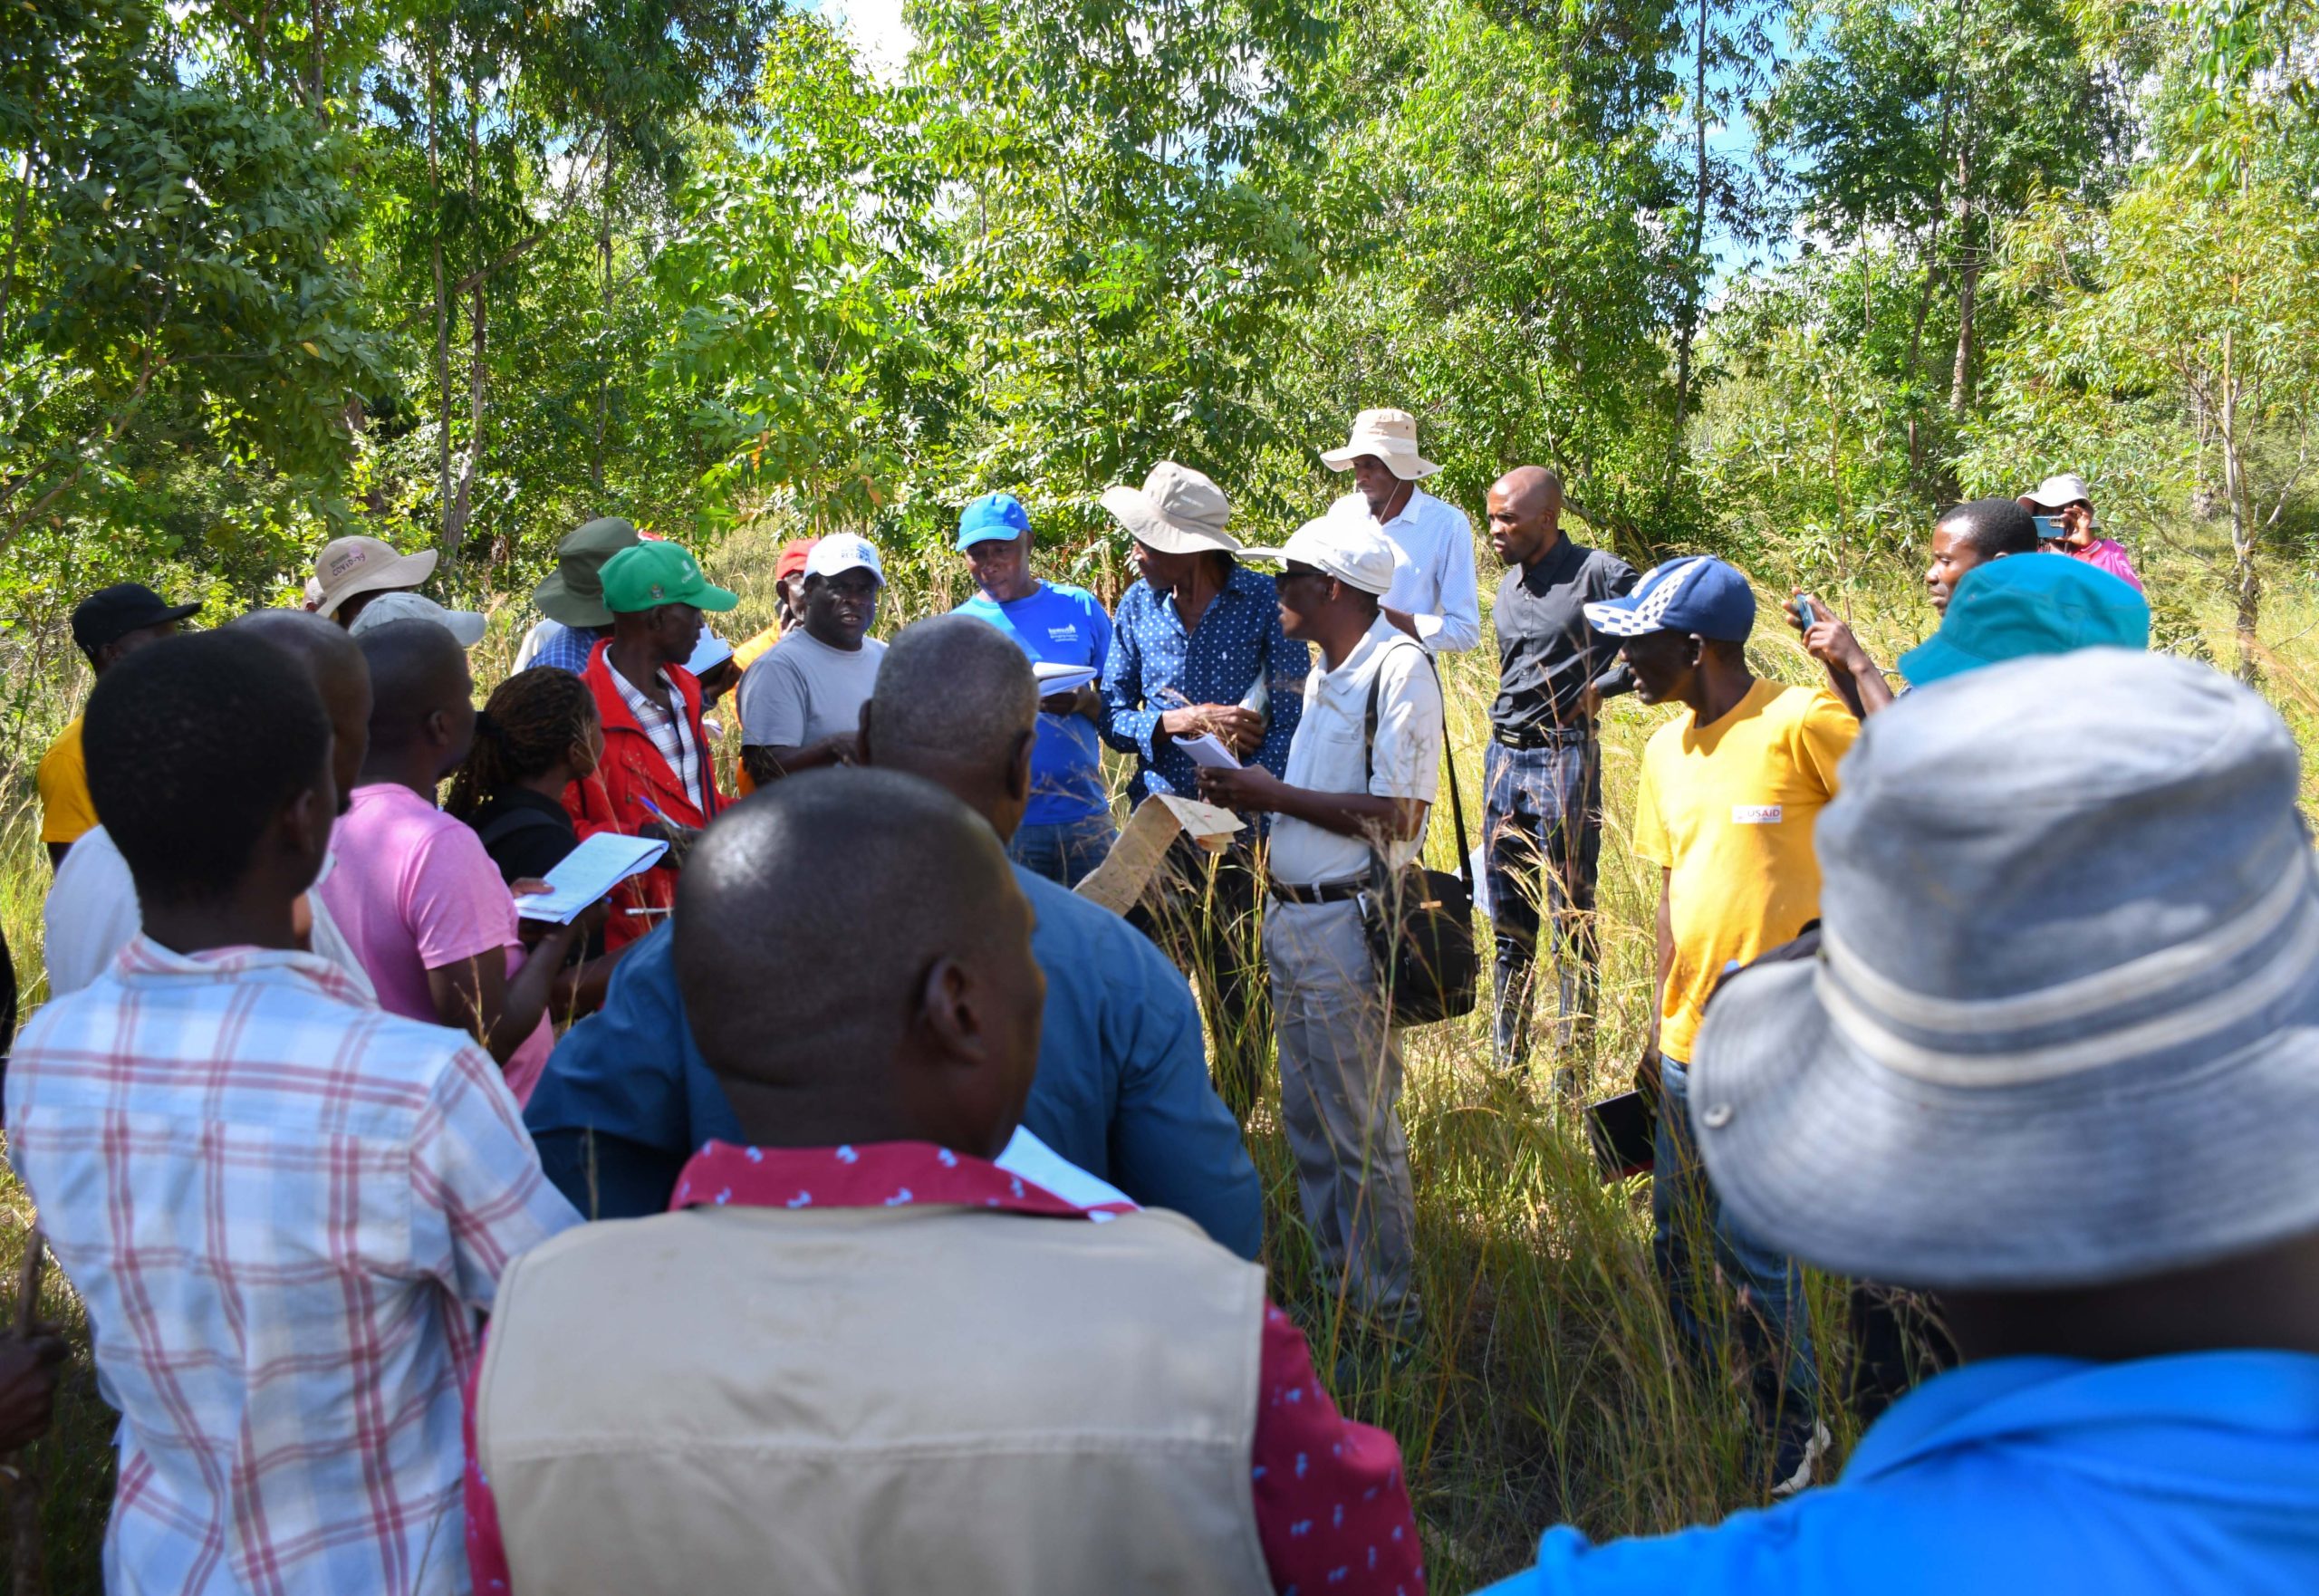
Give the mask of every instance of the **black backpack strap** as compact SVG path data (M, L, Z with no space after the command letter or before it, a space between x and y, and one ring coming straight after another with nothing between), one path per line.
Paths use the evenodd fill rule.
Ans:
M1458 879L1471 888L1469 856L1466 841L1467 831L1446 718L1446 691L1442 690L1438 668L1429 652L1413 640L1406 645L1418 650L1434 674L1442 706L1442 755L1447 765L1458 847L1455 872ZM1374 784L1374 738L1377 730L1383 662L1381 659L1368 694L1364 721L1364 788ZM1388 649L1403 646L1400 641L1388 645Z

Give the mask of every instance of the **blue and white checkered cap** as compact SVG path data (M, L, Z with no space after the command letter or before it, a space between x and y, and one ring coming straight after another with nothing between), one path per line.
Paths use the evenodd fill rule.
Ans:
M1756 601L1745 577L1727 562L1709 556L1689 556L1663 563L1648 572L1627 597L1585 604L1587 621L1605 635L1625 639L1664 630L1727 641L1743 641L1752 633Z

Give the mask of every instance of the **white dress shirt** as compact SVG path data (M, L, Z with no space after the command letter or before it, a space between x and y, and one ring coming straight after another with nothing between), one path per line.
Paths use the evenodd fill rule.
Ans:
M1346 494L1332 505L1330 514L1348 514L1370 519L1395 550L1395 580L1381 601L1385 607L1408 611L1414 617L1419 639L1431 651L1461 651L1477 646L1481 637L1473 531L1466 514L1413 485L1408 503L1389 521L1378 523L1360 493Z
M95 981L141 928L141 915L131 873L117 846L101 825L74 842L59 870L43 907L44 954L51 999L83 989ZM315 890L306 894L312 918L311 951L337 966L342 976L369 1002L376 1003L375 987ZM326 854L315 887L329 876L335 858Z
M1367 635L1334 670L1317 668L1306 678L1303 715L1292 739L1284 780L1292 786L1330 793L1360 793L1431 802L1436 793L1442 745L1442 701L1435 671L1420 649L1381 614ZM1270 828L1269 869L1275 879L1292 886L1312 886L1366 877L1371 870L1371 842L1287 816L1277 816ZM1397 869L1417 855L1424 839L1422 824L1416 838L1393 843L1386 851L1389 864ZM1371 683L1381 679L1373 759L1366 737L1366 713Z

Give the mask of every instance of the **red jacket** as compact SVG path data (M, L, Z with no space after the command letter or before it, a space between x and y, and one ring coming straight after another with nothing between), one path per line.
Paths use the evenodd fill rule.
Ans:
M688 797L685 785L634 717L612 675L607 640L597 643L582 678L594 697L606 742L596 773L567 788L563 802L582 839L606 830L632 835L658 818L639 800L648 799L675 822L692 827L705 827L724 806L716 788L712 747L702 722L701 692L697 679L681 667L668 667L667 674L683 700L684 712L701 760L705 807L696 807ZM659 917L627 915L630 908L667 908L674 903L677 878L675 870L663 866L630 880L612 894L612 917L605 930L608 952L653 929Z

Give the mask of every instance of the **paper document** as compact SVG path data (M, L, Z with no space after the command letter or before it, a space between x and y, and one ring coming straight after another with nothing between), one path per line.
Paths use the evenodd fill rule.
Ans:
M1206 768L1228 769L1241 769L1241 763L1225 745L1212 733L1204 733L1196 737L1175 737L1174 742L1197 765Z
M1040 662L1033 666L1041 698L1075 692L1081 687L1097 682L1099 672L1095 666Z
M1235 832L1244 829L1243 822L1227 810L1173 794L1155 794L1139 805L1103 862L1087 876L1075 889L1077 894L1124 916L1143 899L1164 864L1169 847L1179 834L1188 832L1205 847L1218 847Z
M552 924L566 924L624 880L654 866L667 851L666 841L601 832L582 841L544 878L552 889L548 893L517 898L516 902L520 918Z

